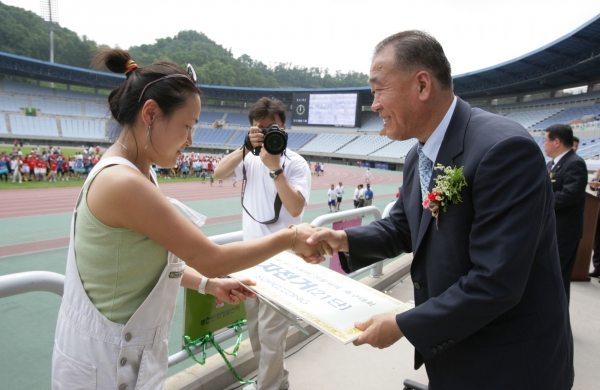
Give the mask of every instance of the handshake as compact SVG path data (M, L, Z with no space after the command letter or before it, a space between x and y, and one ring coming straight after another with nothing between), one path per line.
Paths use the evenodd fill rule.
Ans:
M302 258L307 262L312 263L319 263L325 260L325 255L332 255L340 251L348 251L348 242L346 233L342 230L338 231L326 228L316 227L306 223L297 225L297 234L292 249L296 255Z

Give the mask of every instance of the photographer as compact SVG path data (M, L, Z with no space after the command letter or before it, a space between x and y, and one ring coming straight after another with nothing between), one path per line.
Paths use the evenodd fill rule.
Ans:
M304 210L309 200L311 177L310 170L304 158L286 147L288 135L284 133L286 116L285 107L281 101L261 97L251 108L248 115L251 126L244 146L222 159L215 172L218 178L235 178L242 180L243 230L244 240L261 237L301 222ZM287 320L259 300L246 304L249 333L254 354L259 363L257 384L244 387L244 389L276 390L289 388L288 373L284 364L285 342L289 325ZM273 146L282 150L278 153L272 154L267 149L274 150Z

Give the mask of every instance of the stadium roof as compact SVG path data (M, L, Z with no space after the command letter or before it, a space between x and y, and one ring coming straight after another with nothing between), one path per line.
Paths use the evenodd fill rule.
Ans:
M486 69L454 76L454 93L464 99L474 100L505 96L513 96L600 83L600 15L598 15L574 31L539 49L513 60ZM46 81L97 88L112 89L121 84L125 76L47 62L0 52L0 74ZM200 85L206 98L239 101L254 101L263 96L270 96L291 104L293 92L356 92L360 93L363 104L371 104L372 98L369 86L359 86L355 88L315 89L291 88L256 88Z
M455 94L464 99L487 98L494 96L511 96L543 91L564 89L577 86L587 85L600 82L600 15L598 15L574 31L543 47L520 57L486 69L459 75L453 77Z

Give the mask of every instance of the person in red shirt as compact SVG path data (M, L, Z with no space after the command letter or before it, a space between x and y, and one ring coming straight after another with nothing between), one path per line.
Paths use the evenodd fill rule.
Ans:
M35 177L37 181L46 180L47 167L46 163L39 155L35 163L35 168L34 173L35 171Z
M56 162L54 158L51 158L49 163L50 167L50 171L49 180L51 183L52 181L56 182L57 171L58 167L58 162Z
M63 163L62 161L63 169L63 176L66 177L66 181L68 181L70 176L70 171L69 160L65 158L63 158Z
M35 177L36 160L31 154L28 159L29 171L29 180L32 181Z

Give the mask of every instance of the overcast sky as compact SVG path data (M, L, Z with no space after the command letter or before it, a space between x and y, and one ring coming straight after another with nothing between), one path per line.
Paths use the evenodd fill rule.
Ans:
M374 46L385 37L402 30L417 29L428 31L440 41L452 66L453 75L475 71L519 57L548 44L570 32L600 14L600 0L441 0L419 1L390 0L368 1L345 0L257 1L230 0L149 2L114 0L53 0L58 2L60 25L103 44L125 48L142 44L152 44L157 39L176 35L179 31L192 29L202 32L218 44L231 49L235 57L245 54L270 66L283 62L301 66L327 68L331 70L369 72L371 54ZM0 0L5 4L22 7L40 15L40 0Z

